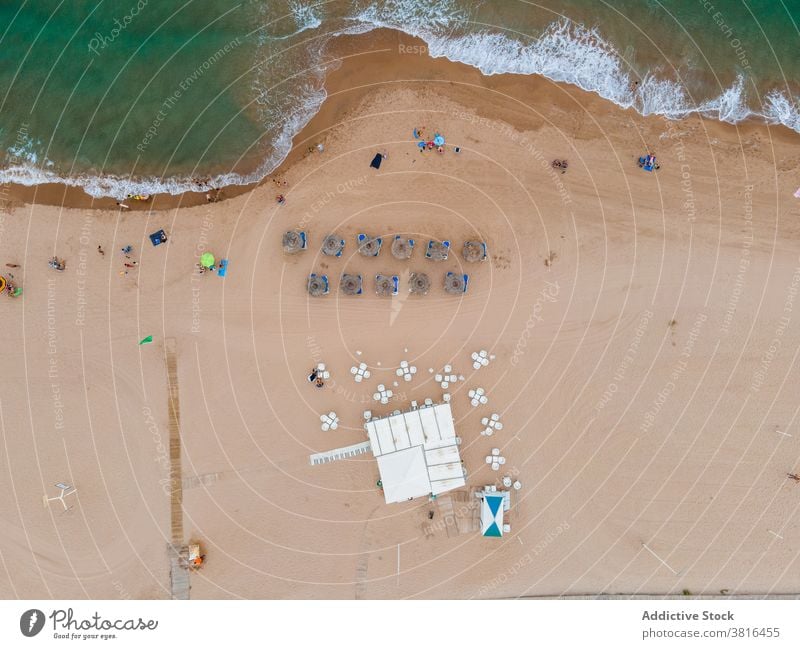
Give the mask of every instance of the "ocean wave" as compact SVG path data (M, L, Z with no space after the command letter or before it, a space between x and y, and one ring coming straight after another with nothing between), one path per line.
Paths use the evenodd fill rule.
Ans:
M770 92L765 98L761 110L754 110L748 100L745 76L739 75L732 85L712 99L694 100L682 83L648 73L638 82L617 49L597 31L565 19L550 24L541 34L526 41L500 32L481 31L461 33L468 26L468 18L450 2L435 2L422 9L410 1L399 1L365 9L354 15L350 33L362 33L379 28L390 28L424 40L431 56L469 65L488 75L504 74L539 75L557 82L570 84L597 95L624 108L631 108L643 115L658 115L673 119L680 119L695 113L734 124L750 119L761 119L770 124L786 126L800 134L800 117L797 100L777 91Z
M326 69L318 64L327 42L339 35L364 33L380 28L392 29L424 40L431 56L473 66L487 76L506 73L543 76L557 82L571 84L645 116L656 115L678 120L694 113L733 124L755 118L800 132L800 113L797 98L776 89L763 97L761 110L752 110L754 102L748 95L748 79L741 75L715 98L695 100L681 82L662 77L658 71L651 71L638 80L616 48L597 31L564 19L551 23L538 37L523 38L484 29L470 31L470 16L463 6L451 0L421 3L416 0L390 0L383 3L355 2L353 11L330 33L309 39L307 53L308 68L302 74L274 86L265 85L275 77L266 73L252 88L256 104L261 108L264 127L274 134L271 151L255 171L246 175L231 173L216 175L210 181L214 186L245 185L259 181L274 171L288 156L294 138L319 110L327 96L324 86ZM21 149L7 152L16 159L12 165L0 171L0 181L29 185L56 183L83 188L89 196L122 198L132 193L180 193L200 190L191 178L134 178L115 175L63 177L53 170L51 161L38 159L33 141L25 141ZM324 21L315 10L298 1L289 5L295 28L292 35L321 27ZM268 65L282 54L274 48L275 36L260 43L262 65Z

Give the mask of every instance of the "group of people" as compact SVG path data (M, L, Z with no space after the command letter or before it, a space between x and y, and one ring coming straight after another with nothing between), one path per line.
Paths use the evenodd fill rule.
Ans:
M19 296L22 292L22 289L15 284L14 279L14 274L9 272L7 276L0 276L0 283L3 287L2 291L7 292L10 296L15 297ZM6 266L13 269L19 268L19 264L7 263Z
M565 159L561 160L557 159L552 161L552 167L555 169L560 169L562 174L565 173L568 167L568 161Z
M322 388L324 385L324 381L321 376L317 368L313 368L308 377L308 381L313 384L318 388Z

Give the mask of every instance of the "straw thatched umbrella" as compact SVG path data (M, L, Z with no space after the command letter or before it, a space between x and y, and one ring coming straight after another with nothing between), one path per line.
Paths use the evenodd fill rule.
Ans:
M426 295L430 289L431 283L429 276L425 273L411 273L409 280L409 289L411 293L419 295Z
M328 283L326 277L313 274L309 276L307 286L308 293L313 296L321 296L328 292Z
M413 243L408 238L400 236L396 236L392 243L391 250L393 256L400 260L410 259L413 251Z
M369 257L375 257L379 252L381 243L378 238L367 236L359 245L359 253L364 256Z
M435 261L443 261L448 258L449 248L444 242L440 241L431 240L428 245L426 257Z
M462 255L467 262L475 262L485 260L485 243L478 241L466 241L463 246Z
M458 274L449 272L445 276L444 289L447 293L454 294L463 294L465 289L465 282L462 274Z
M303 236L300 231L295 230L291 230L284 233L282 243L284 251L291 254L301 251L304 247L304 243Z
M342 292L346 295L356 295L361 292L362 282L361 275L347 274L343 274L341 278L340 287Z
M375 288L377 296L392 296L394 289L393 277L387 275L377 274L375 281Z
M339 256L344 248L344 241L339 237L334 234L330 234L323 240L322 250L323 254L330 256Z

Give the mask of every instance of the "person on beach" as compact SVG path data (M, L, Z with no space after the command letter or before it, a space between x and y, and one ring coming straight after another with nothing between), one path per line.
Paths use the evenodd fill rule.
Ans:
M100 255L104 257L105 253L101 245L98 245L97 250L97 251Z
M787 477L797 483L800 483L800 475L799 475L795 473L789 473L788 472Z
M284 194L280 194L276 196L276 200L279 205L281 205L285 204L286 200Z
M318 375L315 382L315 386L318 388L322 388L324 386L324 382L322 378L319 376Z
M116 202L116 205L122 209L130 209L129 206L124 203L120 201Z

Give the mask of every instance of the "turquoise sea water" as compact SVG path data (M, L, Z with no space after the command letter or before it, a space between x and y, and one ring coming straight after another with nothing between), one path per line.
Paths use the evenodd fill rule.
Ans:
M335 39L385 26L425 39L432 55L473 65L486 74L508 72L543 75L588 89L619 105L676 118L695 111L732 123L750 119L779 123L800 133L800 0L628 0L613 2L578 0L543 0L535 4L513 0L487 2L401 0L316 2L247 0L237 3L214 0L96 0L92 3L0 1L0 151L5 152L0 180L30 184L57 181L81 186L95 196L195 189L192 178L212 178L219 184L251 182L267 174L287 153L293 136L311 118L325 98L324 73L316 63Z

